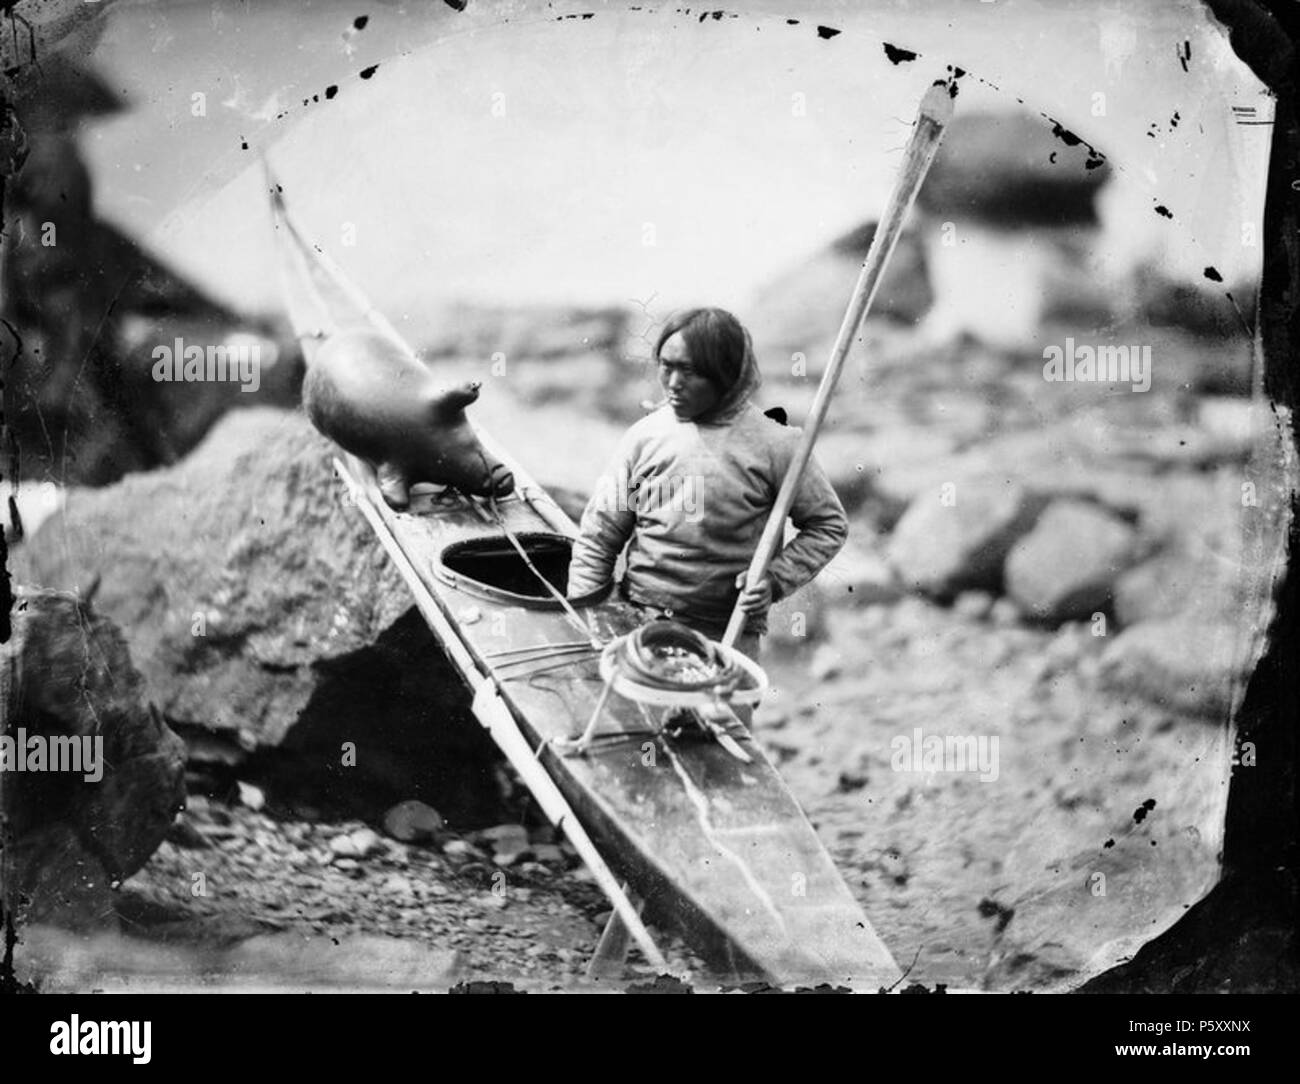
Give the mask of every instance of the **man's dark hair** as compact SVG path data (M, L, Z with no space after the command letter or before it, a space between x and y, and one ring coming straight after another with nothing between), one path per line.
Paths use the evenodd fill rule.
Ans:
M674 334L681 331L692 363L698 373L711 381L722 395L733 388L752 364L752 343L748 332L733 314L718 308L695 308L672 316L664 325L654 348L654 359L658 362L663 344Z

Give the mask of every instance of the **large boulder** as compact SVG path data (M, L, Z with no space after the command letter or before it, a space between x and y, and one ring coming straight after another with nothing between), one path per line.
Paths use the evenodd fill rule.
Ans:
M1010 550L1005 563L1005 581L1008 593L1026 615L1037 620L1056 622L1085 618L1109 608L1115 582L1137 554L1137 533L1128 523L1103 508L1083 501L1062 500L1054 502L1044 511L1033 529Z
M242 777L265 783L276 801L375 817L398 800L423 798L461 826L500 816L493 746L473 720L463 684L411 602L410 594L330 467L337 450L298 413L255 408L226 416L191 455L174 467L126 478L105 490L69 490L66 507L14 553L21 570L33 582L73 591L97 587L96 606L122 627L160 709L187 744L191 762L212 774L238 769ZM341 756L346 741L356 750L352 761Z
M1144 621L1120 632L1107 648L1102 658L1097 679L1106 688L1164 706L1172 712L1197 714L1216 721L1226 721L1253 663L1256 636L1249 629L1229 620L1208 621L1186 615L1180 618Z
M1110 169L1103 158L1071 133L1035 113L1017 112L959 114L950 126L918 198L918 206L940 219L964 218L1004 228L1096 224L1096 194L1108 179Z
M1124 627L1145 621L1165 619L1180 614L1216 615L1221 619L1232 619L1235 607L1240 604L1241 568L1225 568L1222 562L1209 554L1192 554L1183 546L1174 546L1123 572L1114 583L1113 612L1116 619Z
M826 640L829 631L828 614L833 609L858 609L881 605L891 605L902 597L903 589L885 559L851 535L843 549L807 584L790 596L774 604L768 615L768 633L765 640L767 648L797 649Z
M765 284L754 295L742 316L751 332L758 357L772 366L772 375L789 374L796 354L802 354L809 370L818 371L840 326L863 261L877 230L875 221L860 225ZM902 234L873 302L870 316L906 325L916 324L933 303L923 246L915 229Z
M56 479L63 484L105 485L127 473L174 461L191 449L220 415L239 406L294 404L301 379L301 356L287 328L276 322L237 313L193 285L111 224L95 216L93 183L75 134L81 120L118 111L123 103L106 81L56 56L44 78L27 82L15 101L29 140L24 163L7 187L3 211L6 258L0 271L0 313L8 323L13 350L6 357L6 418L22 450L18 468L25 479ZM184 350L202 350L205 380L159 380L154 373L159 348L174 352L179 339ZM232 376L231 351L243 351L242 369Z
M409 597L356 510L344 507L344 489L329 469L333 447L297 413L253 409L228 416L191 456L171 469L131 475L105 490L70 490L63 512L49 520L19 553L20 566L33 581L58 590L84 591L97 582L96 606L122 625L155 699L169 720L238 736L246 747L279 743L317 685L312 666L323 657L340 657L370 644L410 606Z
M1172 279L1157 267L1145 263L1132 271L1133 289L1129 303L1154 327L1176 327L1210 339L1250 337L1249 329L1254 323L1256 299L1253 285L1247 282L1236 283L1231 290L1206 280L1191 282Z
M24 920L82 927L113 923L110 889L141 867L163 839L184 800L184 745L146 700L146 687L118 627L73 595L38 589L19 592L10 640L0 648L0 685L4 686L3 814L12 843L5 894Z
M900 580L910 588L941 599L953 598L963 590L1000 590L1004 558L1018 539L1030 530L1042 507L1042 498L1016 485L972 481L959 483L917 497L899 521L890 539L887 555Z

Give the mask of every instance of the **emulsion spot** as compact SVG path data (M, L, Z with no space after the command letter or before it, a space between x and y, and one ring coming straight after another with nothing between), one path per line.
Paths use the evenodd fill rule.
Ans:
M915 60L919 54L915 52L893 46L892 44L885 42L883 46L886 57L894 65Z
M333 99L338 93L338 85L330 85L325 90L324 94L326 99L329 100Z
M1150 798L1146 800L1134 811L1133 818L1136 823L1142 823L1150 811L1156 807L1156 800Z
M1221 275L1214 266L1207 266L1203 273L1206 278L1214 282L1222 282L1223 280Z
M360 71L359 75L361 79L366 80L370 79L378 69L379 65L375 64Z
M364 29L368 23L368 16L362 15L354 19L353 25L355 29L359 31Z
M995 932L1000 933L1004 930L1014 916L1015 910L988 898L981 900L977 906L977 910L981 917L990 918L996 918Z
M1082 142L1079 137L1058 123L1053 123L1052 134L1057 138L1061 140L1068 146L1074 146L1078 145Z
M1166 206L1162 205L1157 205L1154 209L1156 213L1166 218L1171 219L1174 217Z
M824 40L828 40L840 34L841 30L831 27L820 25L817 28L818 36Z

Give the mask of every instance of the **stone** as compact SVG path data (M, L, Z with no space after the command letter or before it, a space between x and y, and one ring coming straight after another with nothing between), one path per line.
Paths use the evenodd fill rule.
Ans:
M1107 647L1101 659L1097 680L1103 687L1136 696L1174 711L1192 713L1225 722L1234 702L1234 693L1243 686L1252 665L1250 636L1230 620L1207 621L1186 617L1144 621L1121 631Z
M442 828L444 823L438 812L430 806L417 800L407 800L394 806L387 811L384 817L384 829L392 838L404 842L426 842L434 838L436 832Z
M826 614L826 597L818 581L814 580L788 596L774 603L767 613L767 632L763 638L765 648L797 649L811 643L817 643L825 637L827 631Z
M1269 599L1281 565L1274 566L1266 549L1268 529L1262 522L1251 526L1257 537L1244 539L1229 534L1202 539L1195 536L1175 537L1165 549L1124 572L1115 583L1113 607L1116 619L1124 626L1181 615L1201 621L1232 623L1243 629L1260 631L1267 626L1273 608Z
M487 857L482 851L466 840L453 839L443 845L443 852L447 857L458 860L481 859Z
M500 755L474 719L459 675L445 657L359 510L349 505L330 465L337 450L298 413L261 408L239 410L222 419L199 447L180 463L96 490L70 489L64 506L13 554L17 574L44 587L75 592L99 585L94 605L120 627L168 726L184 737L194 763L239 766L274 749L274 794L283 806L319 805L322 793L332 794L333 814L369 816L404 799L419 799L478 824L499 813L499 798L487 779ZM356 758L344 764L343 743L351 743Z
M849 606L855 608L893 603L903 595L903 589L889 564L883 556L850 538L843 548L818 574L814 582L828 604Z
M1030 530L1042 507L1043 500L1017 485L971 481L952 484L953 488L916 496L894 531L887 546L887 557L904 586L941 599L951 598L962 591L976 589L1000 593L1003 561L1017 540Z
M505 824L484 830L479 836L492 846L494 864L503 867L513 865L516 861L531 851L527 830L524 826L516 824Z
M1207 339L1249 338L1249 332L1245 325L1254 309L1254 288L1246 280L1232 285L1231 296L1224 286L1205 281L1191 282L1172 279L1165 273L1149 265L1141 268L1133 276L1136 289L1132 304L1153 327L1176 327ZM1224 385L1218 384L1215 390L1224 390Z
M495 845L500 844L512 845L516 843L525 847L528 843L528 831L523 825L514 823L506 823L483 829L477 834L483 839L491 842Z
M235 745L240 727L251 731L257 744L278 745L317 686L312 663L363 648L410 605L397 573L373 561L374 546L363 518L346 506L329 466L333 447L299 415L252 409L225 418L194 454L172 468L129 476L113 487L70 492L65 510L48 521L21 554L37 583L73 592L100 577L96 605L123 626L163 714L177 722L228 734Z
M409 896L414 894L414 887L409 878L399 874L392 874L382 883L381 890L388 895Z
M565 862L565 855L561 848L554 844L531 844L531 849L533 857L537 862L554 864Z
M349 837L357 855L361 857L366 857L386 850L383 839L373 830L369 828L361 828L351 833Z
M993 603L988 616L991 623L1001 628L1009 628L1019 625L1021 619L1019 611L1013 602L1005 598L998 598Z
M938 220L958 219L1010 230L1031 227L1088 226L1097 224L1096 195L1109 178L1110 165L1077 140L1072 145L1046 117L1023 110L959 114L950 125L917 201L919 207Z
M759 357L790 357L786 370L796 362L792 355L803 354L809 372L824 364L826 353L824 341L839 325L860 267L877 228L874 222L864 223L843 235L823 249L762 285L747 308L752 315L747 322ZM871 316L913 325L933 302L924 253L915 229L903 233L873 303Z
M0 697L5 705L5 735L16 742L21 735L28 750L57 736L78 738L78 752L89 755L74 770L5 772L3 814L13 841L6 890L10 900L19 901L19 919L80 928L114 924L109 889L141 868L166 837L185 801L183 743L162 721L147 700L147 685L133 663L125 639L113 622L69 594L20 587L9 641L0 646Z
M1115 582L1137 554L1137 534L1129 524L1101 507L1083 501L1054 501L1040 516L1034 528L1014 546L1006 558L1005 579L1008 594L1026 615L1036 620L1055 623L1086 618L1109 607Z
M942 483L953 478L948 461L957 451L957 442L952 435L919 426L895 425L870 433L842 430L832 425L818 437L816 456L847 509L857 510L877 530L887 530L894 527L911 502L923 493L936 492Z
M342 834L331 839L328 844L330 854L338 858L355 858L360 855L360 851L350 834Z
M184 814L179 814L176 820L168 832L166 840L179 847L190 849L212 849L212 843L198 826Z
M816 649L809 664L809 675L816 680L821 681L833 679L842 673L845 661L841 652L830 644L823 644Z
M995 602L994 598L991 594L981 591L967 591L961 593L954 602L953 609L955 613L970 620L980 621L989 617Z
M380 836L368 827L348 833L341 834L330 839L328 845L331 855L338 859L355 859L367 857L385 850L384 842Z
M266 801L264 792L259 787L237 780L237 791L239 803L249 809L256 812L264 808Z

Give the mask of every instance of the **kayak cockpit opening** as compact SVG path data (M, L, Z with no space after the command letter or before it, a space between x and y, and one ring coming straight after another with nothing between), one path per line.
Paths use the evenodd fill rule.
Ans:
M529 560L524 559L505 534L468 539L450 544L442 550L433 570L440 580L468 594L491 601L506 602L534 609L562 609L561 604L539 578L539 574L561 595L566 594L573 539L560 534L547 532L522 532L514 535ZM576 608L600 602L609 592L608 584L604 589L568 601Z

